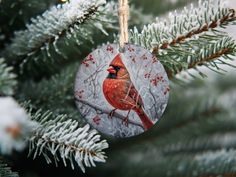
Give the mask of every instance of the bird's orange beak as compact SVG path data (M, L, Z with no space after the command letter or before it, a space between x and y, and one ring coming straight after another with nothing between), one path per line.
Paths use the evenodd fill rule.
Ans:
M107 70L109 73L114 74L116 73L116 71L111 65Z

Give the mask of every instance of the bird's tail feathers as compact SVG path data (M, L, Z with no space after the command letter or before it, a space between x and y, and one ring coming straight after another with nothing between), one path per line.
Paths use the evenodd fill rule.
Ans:
M141 120L144 126L144 127L146 130L152 127L154 124L147 115L144 111L142 107L141 107L137 109L135 109L136 114L137 113Z

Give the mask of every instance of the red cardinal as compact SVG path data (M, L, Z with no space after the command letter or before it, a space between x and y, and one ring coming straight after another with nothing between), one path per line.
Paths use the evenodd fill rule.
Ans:
M109 68L107 70L109 73L106 79L104 80L103 85L103 92L106 99L115 109L111 112L110 116L112 117L116 109L127 111L128 111L128 114L124 121L128 126L128 117L131 110L135 111L140 118L143 124L145 129L148 129L153 126L153 122L150 120L146 114L143 109L143 102L141 97L138 92L135 88L130 78L130 76L126 68L121 59L121 55L119 54L118 54L111 63Z

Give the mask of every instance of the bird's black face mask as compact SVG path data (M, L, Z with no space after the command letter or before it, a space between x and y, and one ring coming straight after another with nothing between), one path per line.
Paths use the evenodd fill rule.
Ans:
M110 66L110 68L108 70L109 73L107 78L112 79L116 79L117 78L117 74L120 69L120 67L118 66Z

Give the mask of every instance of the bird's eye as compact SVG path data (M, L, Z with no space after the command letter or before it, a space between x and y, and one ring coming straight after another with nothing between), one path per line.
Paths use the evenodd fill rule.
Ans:
M118 71L121 69L119 68L121 67L117 66L114 68Z

